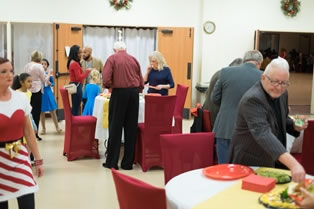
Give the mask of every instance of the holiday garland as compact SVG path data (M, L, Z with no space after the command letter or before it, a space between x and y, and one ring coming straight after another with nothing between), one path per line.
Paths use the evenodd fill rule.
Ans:
M132 0L109 0L111 6L112 6L117 10L122 9L120 8L124 8L129 9L131 5L130 6L130 2L132 2Z
M284 14L287 16L293 17L297 15L297 14L300 10L300 8L301 2L297 0L281 0L281 8Z

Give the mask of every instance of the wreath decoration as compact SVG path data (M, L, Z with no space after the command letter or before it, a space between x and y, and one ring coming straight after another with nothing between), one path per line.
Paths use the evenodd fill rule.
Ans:
M112 6L117 10L121 9L122 8L129 9L131 5L130 2L134 1L132 0L109 0L111 6Z
M281 8L284 14L287 16L293 17L297 15L297 14L300 10L300 8L301 2L297 0L281 0Z

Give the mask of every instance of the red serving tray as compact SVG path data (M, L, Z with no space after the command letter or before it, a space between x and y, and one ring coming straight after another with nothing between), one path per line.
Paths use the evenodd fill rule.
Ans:
M203 169L203 173L206 177L219 180L233 180L245 177L253 173L254 173L253 169L249 167L241 165L235 164L218 164L220 165L211 166Z

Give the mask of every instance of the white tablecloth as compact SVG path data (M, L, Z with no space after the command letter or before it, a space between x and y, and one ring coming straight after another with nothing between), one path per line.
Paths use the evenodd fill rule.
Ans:
M188 172L183 173L173 178L167 183L165 187L168 207L168 209L191 209L200 203L207 200L211 197L236 183L238 180L227 181L223 181L211 179L206 177L202 174L202 169L193 170ZM306 178L314 179L314 176L306 175ZM258 167L252 167L254 170Z
M97 118L95 136L95 138L101 140L105 141L104 140L108 139L109 131L108 133L108 128L103 128L102 121L103 123L104 108L104 104L105 100L110 100L102 96L97 96L95 100L93 112L93 116ZM138 121L139 123L144 122L144 117L145 101L143 96L139 96L139 110Z
M205 177L202 173L202 169L199 169L187 172L186 172L177 176L173 178L167 183L165 187L167 199L168 209L191 209L198 204L206 200L210 197L223 190L234 184L237 180L229 181L223 181L215 180Z

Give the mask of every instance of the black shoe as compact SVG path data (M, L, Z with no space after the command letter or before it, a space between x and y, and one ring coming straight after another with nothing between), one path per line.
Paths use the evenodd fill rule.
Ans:
M133 166L122 166L121 164L121 168L124 170L132 170L133 168Z
M39 136L36 132L36 137L38 141L41 141L43 139L40 137Z
M109 166L105 163L101 164L104 165L102 166L109 169L113 168L117 170L119 170L118 166Z

